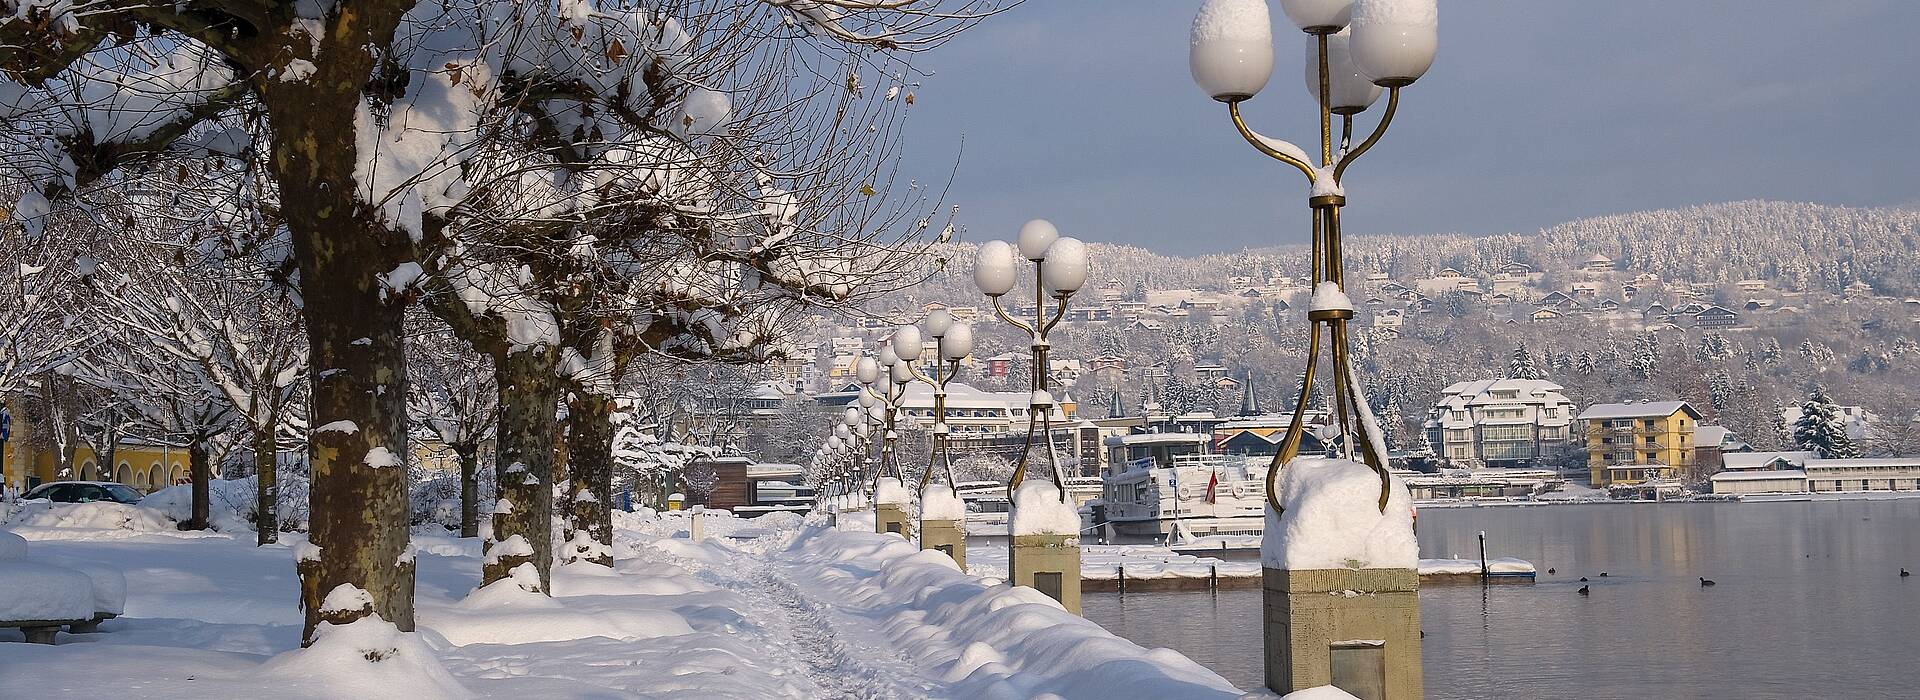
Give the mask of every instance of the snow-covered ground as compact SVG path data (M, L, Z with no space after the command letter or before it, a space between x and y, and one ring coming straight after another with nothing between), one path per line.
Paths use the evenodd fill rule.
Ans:
M961 573L945 558L888 535L824 528L785 514L745 522L720 513L703 516L704 541L688 540L686 514L621 516L617 519L616 570L570 567L555 570L552 599L520 590L511 579L475 592L480 566L477 541L416 533L418 636L394 636L360 623L330 630L313 649L299 650L300 623L292 550L302 538L256 549L250 533L196 533L123 527L14 526L39 562L116 566L127 574L125 613L93 634L60 634L58 646L0 643L0 698L193 697L379 698L481 697L552 698L1232 698L1244 695L1225 680L1173 651L1143 649L1065 611L1035 591ZM398 657L370 664L350 650L369 643L393 648ZM0 629L1 642L19 641L20 632Z

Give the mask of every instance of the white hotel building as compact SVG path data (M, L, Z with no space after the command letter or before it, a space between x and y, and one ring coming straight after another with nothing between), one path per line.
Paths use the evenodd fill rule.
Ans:
M1545 380L1496 379L1452 384L1444 390L1442 399L1430 410L1424 426L1427 439L1436 455L1457 462L1475 462L1500 467L1528 466L1549 448L1564 444L1574 438L1572 426L1576 412L1559 385Z

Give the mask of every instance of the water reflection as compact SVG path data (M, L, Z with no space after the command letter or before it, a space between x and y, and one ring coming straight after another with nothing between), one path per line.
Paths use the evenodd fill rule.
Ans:
M1920 569L1920 499L1907 501L1617 505L1427 510L1420 519L1423 557L1477 557L1476 532L1488 531L1490 555L1528 558L1543 572L1534 586L1430 586L1421 591L1428 698L1689 698L1920 697L1910 666L1920 655L1920 578L1898 578L1898 568ZM1086 616L1143 645L1173 647L1249 689L1261 683L1260 591L1087 594ZM1589 577L1591 596L1577 596L1581 576ZM1698 585L1703 576L1719 582L1710 589Z

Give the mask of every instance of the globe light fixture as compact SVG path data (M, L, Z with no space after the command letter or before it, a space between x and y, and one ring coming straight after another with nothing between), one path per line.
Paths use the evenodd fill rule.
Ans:
M865 384L871 384L879 378L880 364L872 357L861 357L855 364L855 375L859 382Z
M1048 247L1043 259L1048 263L1045 268L1044 280L1046 288L1055 294L1076 292L1084 285L1090 273L1089 263L1085 245L1077 238L1063 237L1056 240Z
M970 354L973 348L973 333L971 323L957 322L950 326L944 335L940 336L940 352L942 359L949 361L958 361Z
M1274 59L1269 12L1265 0L1208 0L1201 8L1191 29L1189 63L1193 78L1203 91L1215 100L1232 103L1251 98L1262 90L1271 77Z
M1360 71L1353 61L1350 49L1351 34L1347 28L1328 36L1329 97L1333 115L1351 116L1362 112L1374 103L1384 90L1371 79ZM1310 94L1318 100L1320 85L1317 41L1305 42L1305 81Z
M1436 0L1357 0L1353 11L1352 34L1352 55L1358 70L1379 85L1391 88L1411 85L1431 67L1437 51L1438 12Z
M1046 259L1051 247L1059 238L1058 230L1054 225L1043 219L1037 219L1026 222L1019 231L1017 248L1021 255L1031 261L1038 262Z
M910 324L901 326L895 331L891 338L891 348L898 357L904 359L910 364L921 356L922 348L922 341L920 329L916 326Z
M1330 33L1347 26L1355 0L1279 0L1283 12L1294 25L1309 34Z
M944 337L957 320L955 316L948 310L943 307L930 312L922 323L927 336L937 339Z
M1015 286L1017 273L1014 247L1002 241L991 241L981 246L976 257L974 275L977 288L989 297L996 297L1008 293Z

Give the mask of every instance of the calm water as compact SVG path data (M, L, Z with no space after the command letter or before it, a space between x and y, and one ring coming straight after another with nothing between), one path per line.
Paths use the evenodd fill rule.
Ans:
M1427 698L1920 698L1920 499L1887 501L1608 505L1424 510L1419 520L1422 557L1476 557L1475 532L1487 531L1490 555L1525 557L1541 570L1537 585L1451 585L1421 589L1424 664ZM1085 616L1144 646L1175 648L1247 689L1262 685L1259 590L1086 595ZM1591 596L1577 596L1580 576L1591 577ZM1703 589L1696 578L1705 576L1719 585ZM1899 578L1902 565L1916 576Z

